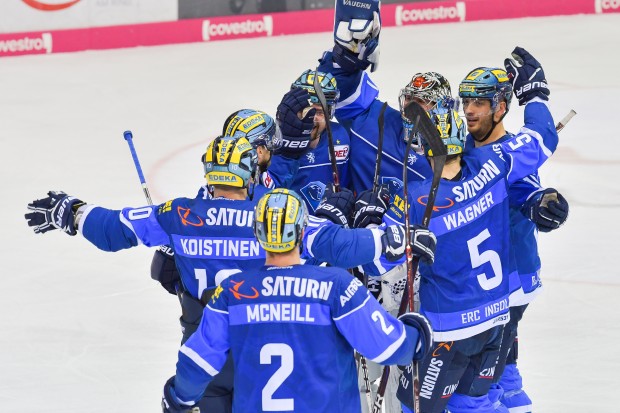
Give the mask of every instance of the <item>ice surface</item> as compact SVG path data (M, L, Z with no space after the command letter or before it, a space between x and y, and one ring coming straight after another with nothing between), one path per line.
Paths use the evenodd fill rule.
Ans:
M23 219L27 203L53 189L61 189L91 203L114 208L146 204L122 132L131 129L154 202L195 194L202 181L201 151L218 132L226 116L237 108L252 107L273 113L282 95L302 70L315 66L321 51L332 43L330 33L274 38L0 59L1 226L2 231L0 309L0 412L157 412L163 383L173 374L180 335L178 302L148 277L152 251L142 247L114 254L99 251L79 236L71 238L59 232L34 236ZM381 67L373 77L382 90L381 97L396 105L398 92L415 71L439 70L456 86L469 70L482 65L500 65L515 45L527 48L543 63L551 89L552 112L559 121L572 107L579 113L561 134L561 147L541 172L544 184L559 189L571 203L571 215L565 227L554 233L541 235L545 291L528 309L520 328L520 364L526 388L538 413L613 411L618 404L614 394L619 384L620 354L614 346L620 341L620 272L617 265L620 204L618 130L620 15L591 15L393 28L382 31ZM521 126L522 112L515 102L505 124L514 132Z

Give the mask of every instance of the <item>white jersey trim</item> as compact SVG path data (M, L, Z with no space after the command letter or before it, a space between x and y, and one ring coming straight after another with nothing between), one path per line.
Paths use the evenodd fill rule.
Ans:
M398 340L391 344L385 351L375 358L371 359L372 362L380 363L384 361L393 355L397 349L401 346L404 341L406 337L406 330L403 328L401 335Z
M472 337L497 326L506 324L510 320L510 316L509 312L506 312L475 326L449 331L438 331L435 326L432 326L433 330L433 339L435 342L460 340Z
M188 347L184 344L179 351L184 354L188 357L197 365L210 375L214 376L220 372L212 366L197 353L192 349Z
M378 260L381 256L383 252L382 249L382 243L381 239L383 234L385 232L377 228L372 228L370 230L373 236L375 247L375 254L373 260L373 261Z
M348 316L364 307L370 298L370 293L368 293L368 295L362 304L348 312L338 317L331 318L335 321L340 320Z

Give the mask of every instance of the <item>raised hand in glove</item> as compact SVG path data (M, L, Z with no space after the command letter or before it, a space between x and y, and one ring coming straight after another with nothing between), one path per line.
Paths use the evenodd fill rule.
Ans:
M411 312L401 315L399 318L406 326L413 327L417 330L419 338L412 360L415 361L423 359L433 348L433 332L429 321L422 315L418 313Z
M380 185L377 192L370 190L363 191L359 196L355 203L355 207L353 223L353 228L366 228L370 225L380 225L382 222L382 218L388 208L390 197L388 185Z
M31 212L25 214L28 225L32 227L35 233L44 233L55 229L59 229L72 236L77 234L75 218L75 214L78 208L86 203L63 192L50 191L47 198L35 200L28 204L28 208Z
M410 236L412 253L413 257L418 257L424 264L432 265L434 261L434 255L436 247L436 235L427 228L420 225L412 225L410 228ZM381 239L382 243L382 251L388 261L396 261L402 258L405 254L405 227L400 225L392 225L387 227Z
M352 214L354 203L354 197L353 192L346 188L341 188L340 192L334 192L331 185L327 185L325 191L323 198L315 211L315 216L328 219L338 225L342 225L347 229L350 225L350 218Z
M308 110L311 105L310 96L307 90L300 88L294 88L284 95L277 109L276 118L282 134L282 146L276 153L290 158L297 159L308 150L311 138L312 131L315 126L314 119L316 109L312 108Z
M174 387L174 381L175 377L173 376L167 381L165 385L161 404L163 413L192 413L192 406L188 406L180 404L176 395Z
M334 61L344 69L351 72L359 70L364 70L371 64L371 71L375 71L378 66L379 58L379 43L378 39L381 27L380 14L380 0L362 0L353 2L342 0L336 0L334 35L335 46L333 51Z
M521 47L516 47L512 53L513 59L505 59L504 65L511 81L516 96L520 105L524 105L535 97L547 101L550 93L545 75L541 65L531 54Z
M565 198L554 188L547 188L536 198L535 202L530 205L528 212L528 216L531 221L535 223L540 232L549 232L558 228L563 225L567 218L569 213L569 205Z

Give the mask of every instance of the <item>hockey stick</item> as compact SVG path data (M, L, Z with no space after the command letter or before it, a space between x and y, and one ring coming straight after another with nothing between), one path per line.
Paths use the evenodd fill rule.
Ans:
M414 311L414 276L419 265L419 258L412 258L409 229L410 225L409 216L408 180L407 165L413 138L419 131L424 137L430 148L429 154L433 159L433 177L422 221L423 226L428 228L436 197L438 188L447 154L447 149L442 140L436 127L430 119L425 110L418 103L412 102L404 109L406 119L413 121L414 127L408 136L403 165L404 216L405 220L407 288L403 293L398 313L399 316L405 313L408 305L411 311ZM373 409L373 413L380 413L386 387L389 376L389 367L385 366L383 371L379 388ZM415 411L419 412L419 381L417 371L417 363L413 363L416 374L413 384L414 392L414 403Z
M133 142L133 136L131 130L124 131L124 138L127 142L133 159L136 170L138 174L139 178L144 194L149 205L153 205L153 204L140 164Z
M380 110L378 121L378 136L377 151L376 162L372 191L377 192L379 184L380 169L382 158L382 151L384 136L384 121L385 113L387 106L387 102L384 102Z
M577 114L575 110L571 109L569 113L561 120L556 124L556 131L559 132L563 129L570 120Z
M315 77L314 75L313 85L325 117L326 130L328 139L328 144L329 156L331 164L334 188L334 192L340 192L340 185L334 146L330 122L327 102L318 78L318 71L315 71Z

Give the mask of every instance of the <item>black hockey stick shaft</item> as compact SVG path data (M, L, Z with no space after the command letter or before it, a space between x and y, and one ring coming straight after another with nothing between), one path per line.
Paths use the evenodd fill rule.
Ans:
M377 192L379 184L380 170L382 158L383 149L384 133L384 125L385 113L388 103L384 102L380 110L378 121L378 138L377 149L376 162L372 191Z
M319 80L318 71L315 71L313 85L323 111L325 119L326 129L328 140L328 144L329 156L331 164L334 188L334 192L340 192L340 185L334 145L333 140L333 136L331 128L328 109L328 105Z

